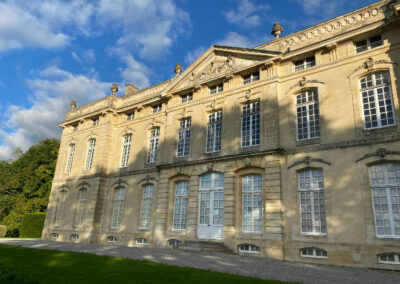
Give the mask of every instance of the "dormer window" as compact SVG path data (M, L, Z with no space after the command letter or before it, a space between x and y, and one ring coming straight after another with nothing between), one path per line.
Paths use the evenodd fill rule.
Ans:
M99 123L99 118L96 118L92 120L92 124L93 126L97 126Z
M157 104L159 105L156 105L152 107L153 109L153 114L156 113L161 112L162 108L162 104Z
M223 92L223 84L217 84L219 85L215 85L211 87L210 88L210 95L211 95Z
M315 57L313 56L305 59L294 62L295 67L295 71L299 71L310 68L316 65L315 61Z
M133 120L134 118L134 112L129 112L131 113L127 113L126 116L126 120L129 121Z
M78 124L77 124L73 126L73 131L76 132L78 131Z
M261 78L260 77L259 71L258 71L254 73L243 77L243 83L244 85L249 84L253 82L257 81Z
M186 103L192 101L193 99L193 94L191 93L186 94L181 96L181 101L182 103Z
M358 53L374 48L382 45L383 44L381 35L378 35L355 43L356 51L356 53Z

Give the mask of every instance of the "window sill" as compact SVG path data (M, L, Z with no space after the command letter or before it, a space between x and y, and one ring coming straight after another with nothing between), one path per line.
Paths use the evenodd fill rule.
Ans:
M247 146L243 147L243 145L240 149L240 152L244 153L251 152L256 152L260 150L260 145L255 145L253 146Z
M310 145L319 144L321 143L321 138L319 137L315 137L317 138L313 138L301 140L298 140L294 143L296 143L296 147L298 147Z
M327 233L301 233L301 236L305 236L318 237L327 237Z

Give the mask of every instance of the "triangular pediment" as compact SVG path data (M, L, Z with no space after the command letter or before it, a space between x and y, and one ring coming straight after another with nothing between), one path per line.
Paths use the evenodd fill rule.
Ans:
M221 46L214 46L211 47L197 59L181 74L175 78L167 88L163 90L162 95L166 95L168 93L173 93L192 88L220 78L230 76L247 68L264 62L279 55L280 53L263 50L241 48Z

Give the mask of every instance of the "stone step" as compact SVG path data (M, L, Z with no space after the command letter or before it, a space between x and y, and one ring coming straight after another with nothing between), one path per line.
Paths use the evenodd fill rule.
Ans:
M180 250L197 252L214 252L221 253L234 254L233 250L226 246L223 242L207 241L201 241L188 240L181 242L178 247Z

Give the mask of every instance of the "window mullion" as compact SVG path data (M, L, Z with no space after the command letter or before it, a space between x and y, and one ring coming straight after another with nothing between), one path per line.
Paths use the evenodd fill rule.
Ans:
M307 114L306 112L307 126L307 137L308 139L311 138L310 122L310 120L309 111L310 105L309 102L306 106L306 110Z
M389 187L387 188L386 189L386 194L388 206L388 211L390 223L391 229L391 235L395 235L395 229L393 213L392 208L391 198L390 191L390 187Z
M315 229L315 219L314 202L314 194L313 190L310 190L311 207L311 215L312 219L311 217L312 225L312 231L313 233L317 233Z
M381 118L379 103L377 91L377 87L376 86L373 90L374 94L375 107L376 111L378 127L382 127ZM374 84L376 84L375 81L375 75L374 78Z

